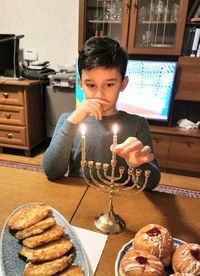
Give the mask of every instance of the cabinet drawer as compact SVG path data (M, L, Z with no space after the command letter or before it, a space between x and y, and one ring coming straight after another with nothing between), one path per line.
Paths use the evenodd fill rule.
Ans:
M16 125L20 125L21 126L25 125L24 107L16 106L4 105L0 105L0 124Z
M9 86L3 87L5 86L0 85L0 104L17 105L23 106L24 104L24 96L22 90L19 89L19 87Z
M170 136L168 135L152 134L152 140L155 156L158 163L160 167L165 167L167 166L167 162L169 150L170 140Z
M198 138L184 137L172 137L171 142L171 144L169 154L168 167L171 168L176 168L182 170L188 170L194 172L199 172L200 168L200 143Z
M20 145L26 145L26 134L25 127L9 126L4 125L0 125L0 147L1 145L1 144L5 144Z

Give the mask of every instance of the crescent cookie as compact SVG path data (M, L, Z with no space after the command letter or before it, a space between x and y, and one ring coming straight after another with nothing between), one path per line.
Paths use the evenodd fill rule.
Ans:
M23 240L22 244L30 248L34 248L42 245L52 241L57 240L63 235L64 231L64 227L58 225L54 225L54 226L42 233L42 234L30 237Z
M24 275L25 276L39 276L37 275L44 276L53 275L58 272L61 271L71 264L72 261L74 257L73 253L68 256L64 256L55 260L48 262L47 262L40 264L33 264L30 262L25 266Z
M33 236L42 233L43 231L56 224L56 222L55 218L50 216L50 217L47 218L23 230L16 232L15 237L20 240L22 240L31 236Z
M58 276L84 276L84 273L80 265L72 265L68 267L60 273L59 272Z
M39 247L34 249L28 248L24 246L22 248L19 252L19 254L27 258L27 260L29 260L33 262L38 262L49 261L62 256L68 252L73 246L73 243L72 243L66 239L63 238L56 241L51 242Z
M7 224L8 228L12 229L13 230L21 230L29 227L49 216L49 215L51 211L49 206L42 204L33 204L17 211L17 212L12 215Z

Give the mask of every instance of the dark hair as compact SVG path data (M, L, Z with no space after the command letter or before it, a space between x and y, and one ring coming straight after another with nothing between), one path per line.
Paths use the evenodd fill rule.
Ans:
M123 78L124 78L126 71L127 64L128 60L128 56L127 52L123 49L117 41L111 38L107 37L91 37L91 38L87 40L83 48L79 53L78 64L78 70L81 78L81 73L83 69L89 70L93 69L97 67L103 67L113 69L111 68L116 68L120 73L122 77Z

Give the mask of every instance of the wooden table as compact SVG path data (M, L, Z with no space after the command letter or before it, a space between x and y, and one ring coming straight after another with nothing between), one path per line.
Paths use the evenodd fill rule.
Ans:
M82 181L78 179L74 180L68 178L64 178L58 181L54 182L49 181L46 176L42 173L25 170L22 170L4 167L0 167L0 232L4 222L11 212L16 208L22 205L33 202L41 202L46 203L57 210L59 212L69 221L71 220L74 214L88 187Z
M56 209L73 225L87 229L97 231L94 225L94 217L99 213L106 210L108 206L108 196L93 189L87 187L83 181L79 179L64 178L58 181L53 182L49 181L43 173L36 172L3 167L0 167L0 230L8 215L16 208L24 204L32 202L44 202ZM150 192L146 191L131 197L116 197L114 200L114 211L120 215L126 222L126 230L119 234L109 236L97 269L95 276L100 276L104 275L109 276L114 275L114 266L117 255L122 246L134 237L135 233L143 226L150 223L158 223L168 228L174 237L190 242L198 243L200 240L200 200L183 196L172 195L156 192Z
M189 242L200 242L200 200L198 199L155 192L150 192L146 191L131 197L118 197L114 199L114 211L120 215L126 221L126 230L119 234L109 236L96 272L94 276L100 276L104 275L109 276L114 276L114 266L117 255L122 246L133 238L136 232L145 225L151 223L158 223L168 228L173 236L174 237ZM108 206L108 196L93 189L89 188L75 215L72 220L71 223L76 226L96 231L93 221L95 216L99 213L106 210Z

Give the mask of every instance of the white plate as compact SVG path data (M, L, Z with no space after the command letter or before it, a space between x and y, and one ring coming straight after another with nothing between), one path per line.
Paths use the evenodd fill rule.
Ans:
M131 240L122 247L117 256L117 258L115 264L115 276L119 276L119 269L120 263L122 258L125 254L132 246L133 239ZM177 247L181 245L181 244L185 243L185 242L179 239L173 238L173 242L176 248ZM171 266L167 268L165 268L166 274L166 276L171 274L173 271Z
M18 255L18 252L22 246L16 238L10 233L8 228L7 223L10 217L17 211L34 203L27 204L20 207L14 210L7 219L3 227L0 243L0 262L1 266L0 275L6 276L10 276L23 275L25 263ZM89 276L89 271L86 254L77 235L69 223L58 211L51 207L52 213L56 220L57 224L64 227L64 233L69 237L70 241L74 244L76 252L76 256L72 264L80 264L84 270L85 276Z

